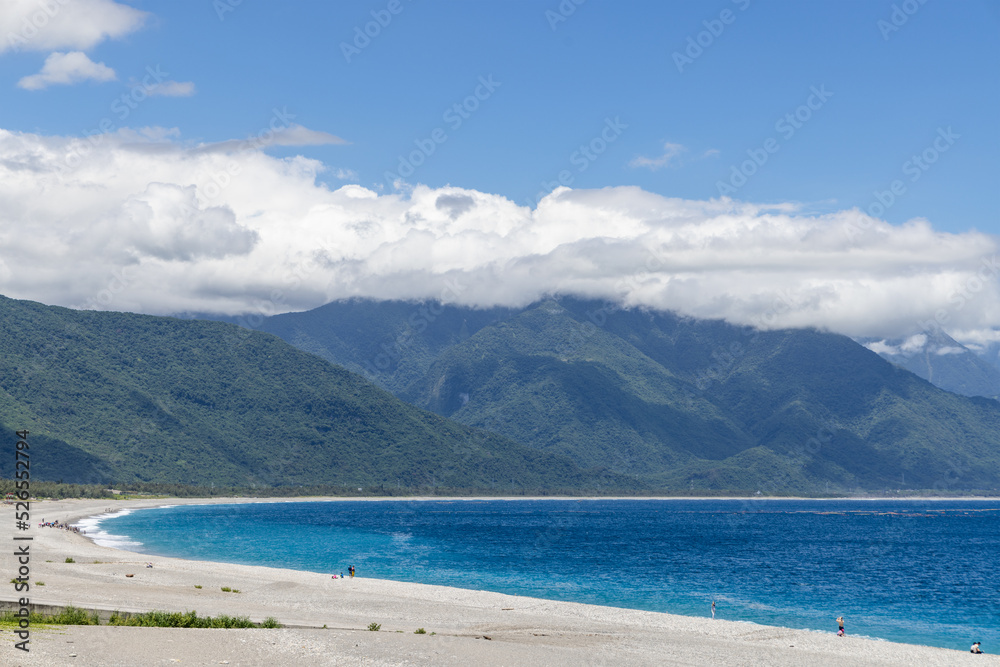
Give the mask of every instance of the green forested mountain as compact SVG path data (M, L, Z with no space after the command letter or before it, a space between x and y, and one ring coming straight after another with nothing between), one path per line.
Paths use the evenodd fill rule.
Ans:
M526 447L500 436L476 430L406 404L357 375L296 349L274 336L220 322L194 321L109 312L77 311L0 297L0 443L8 454L0 457L0 477L12 477L14 429L30 430L32 478L73 482L118 482L141 481L248 486L320 484L411 489L430 486L521 491L633 488L634 481L606 470L585 471L565 457Z
M562 298L515 310L478 310L433 304L357 301L334 303L312 311L268 318L261 326L296 345L366 375L408 402L470 425L496 432L537 450L569 457L582 466L604 465L619 473L640 476L654 488L792 492L904 489L994 490L1000 486L1000 404L992 400L961 397L939 389L845 337L809 330L760 332L719 322L684 319L670 314L618 309L600 303Z

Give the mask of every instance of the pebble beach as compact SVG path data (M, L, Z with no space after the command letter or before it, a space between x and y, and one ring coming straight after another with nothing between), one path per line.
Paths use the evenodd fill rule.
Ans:
M100 546L80 533L36 526L41 519L70 523L105 511L186 503L261 502L256 499L163 499L127 501L89 500L40 501L31 503L32 529L20 535L31 535L31 603L58 606L70 605L101 611L197 611L199 616L247 616L256 623L273 616L284 628L233 630L85 626L31 627L29 653L14 649L14 632L4 628L0 659L2 665L368 665L778 665L1000 665L998 656L872 640L820 632L541 599L488 592L365 578L332 579L330 575L294 570L159 557ZM14 507L6 504L0 520L8 547L13 544ZM0 561L6 580L16 576L18 566L11 547ZM9 584L0 599L9 603L20 597ZM367 630L371 622L381 625L377 632Z

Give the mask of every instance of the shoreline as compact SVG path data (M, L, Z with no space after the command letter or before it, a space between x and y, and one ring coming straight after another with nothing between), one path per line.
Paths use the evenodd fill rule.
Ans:
M284 649L315 647L315 654L295 654L298 664L470 664L616 664L626 654L629 664L768 664L961 665L963 651L853 637L837 638L834 633L593 605L423 584L364 578L332 580L328 575L296 570L153 556L95 544L92 537L57 529L33 529L32 580L45 582L45 587L31 586L31 602L126 610L198 611L199 615L245 615L258 622L269 616L294 627L280 630L193 630L72 626L65 629L78 653L72 664L147 664L146 659L130 663L116 656L135 641L126 641L119 650L115 637L168 637L183 632L191 652L187 663L216 649L226 656L241 655L236 637L245 634L259 638L265 654L246 656L238 664L272 664L291 659ZM118 501L98 499L32 502L32 522L56 520L69 524L112 511L175 505L334 501L346 498L164 498ZM32 632L32 653L22 664L50 664L64 646L63 635L39 629ZM407 501L498 500L429 497ZM79 661L84 644L93 653L91 662ZM976 656L978 663L1000 664L994 656ZM383 624L382 632L366 632L367 624ZM2 561L7 572L15 571L10 555ZM267 645L267 637L295 638ZM221 592L222 585L238 589L240 594ZM4 524L13 525L13 506ZM355 500L401 500L397 498L359 498ZM428 635L413 634L417 628L426 628ZM12 587L1 599L13 599ZM8 642L0 652L14 650ZM365 649L354 655L349 649Z

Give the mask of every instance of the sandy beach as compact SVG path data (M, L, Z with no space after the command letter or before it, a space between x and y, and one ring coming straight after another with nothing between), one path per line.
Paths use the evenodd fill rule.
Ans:
M753 624L545 600L494 593L364 578L334 580L328 575L291 570L150 556L99 546L80 534L36 526L40 520L70 522L105 511L186 503L253 502L258 499L173 499L128 501L78 500L32 502L32 530L18 535L31 535L31 602L110 611L195 610L201 615L246 615L256 622L272 616L286 627L279 629L223 630L73 626L31 628L30 653L15 650L12 631L5 629L0 647L0 665L366 665L776 665L1000 665L998 656L885 642ZM0 534L6 544L0 564L6 581L16 576L13 506L3 505ZM8 583L0 600L13 602L19 596ZM382 624L379 633L365 630L372 622ZM222 592L225 585L241 592ZM422 627L428 634L413 634Z

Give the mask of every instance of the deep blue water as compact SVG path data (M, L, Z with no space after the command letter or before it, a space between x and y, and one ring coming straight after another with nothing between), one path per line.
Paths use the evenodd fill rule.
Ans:
M708 617L713 598L719 618L835 632L837 616L844 615L848 634L967 650L974 639L988 652L1000 652L1000 501L566 500L460 500L279 503L186 506L136 511L100 522L104 543L146 553L340 574L352 563L360 576L487 590L538 597Z

